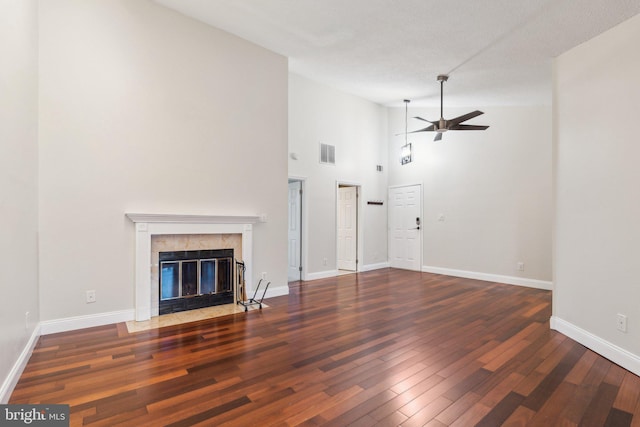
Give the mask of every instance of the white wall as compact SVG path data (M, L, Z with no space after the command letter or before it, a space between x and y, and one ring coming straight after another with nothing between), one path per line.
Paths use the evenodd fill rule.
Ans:
M0 0L0 95L0 195L0 291L3 301L0 313L0 387L0 403L6 403L20 370L18 361L38 323L38 294L37 191L37 2L24 0ZM29 320L27 324L25 312L29 312Z
M297 160L289 159L289 176L307 178L305 185L307 206L303 207L305 220L308 225L308 238L305 245L307 249L305 272L309 278L316 278L336 271L336 182L342 182L361 184L363 254L359 255L360 269L387 263L386 206L366 205L367 200L386 200L387 171L387 157L385 137L387 132L385 108L376 104L317 83L292 73L289 78L289 152L297 155ZM319 146L320 142L336 146L336 166L322 165L319 161ZM383 165L383 172L376 172L376 165ZM327 265L323 262L326 257Z
M423 184L423 270L473 277L493 279L545 288L551 286L551 111L550 107L484 107L476 106L472 108L445 108L445 116L452 118L468 112L479 107L485 114L467 123L491 126L486 131L446 132L441 142L433 142L434 132L413 134L408 137L414 151L412 164L400 165L400 148L404 143L404 136L393 136L405 130L405 108L389 109L389 185ZM412 118L416 116L434 120L439 117L439 109L409 108L408 131L427 127L424 123ZM516 267L519 261L526 263L522 273ZM444 221L437 221L440 214L444 215Z
M640 52L636 44L640 37L640 14L614 28L558 57L555 63L554 89L555 153L555 182L556 204L555 214L554 313L552 326L640 375L640 280L638 274L640 255L640 166L640 147L637 128L640 99ZM628 316L628 333L616 331L616 316L619 312Z
M267 273L273 287L287 287L287 59L233 36L185 17L147 0L49 0L40 2L40 281L41 319L48 320L129 310L134 308L134 227L124 212L230 215L268 214L268 222L254 225L254 274ZM97 303L85 304L85 290L96 289Z

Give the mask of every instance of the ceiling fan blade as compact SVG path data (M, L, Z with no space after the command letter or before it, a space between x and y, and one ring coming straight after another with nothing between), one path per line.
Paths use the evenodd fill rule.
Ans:
M471 112L455 118L453 119L447 120L449 130L453 128L452 127L466 121L483 114L483 112L478 110Z
M427 127L426 128L413 131L409 132L407 132L408 134L422 132L426 132L435 131L436 129L434 125L431 125Z
M437 121L432 121L416 116L417 117L413 117L416 119L431 123L433 124L437 124L439 122Z
M450 127L449 126L449 130L485 130L490 127L489 126L479 125L468 125L460 124Z
M442 132L438 132L440 133L437 133L434 139L434 143L436 141L440 141L442 138Z

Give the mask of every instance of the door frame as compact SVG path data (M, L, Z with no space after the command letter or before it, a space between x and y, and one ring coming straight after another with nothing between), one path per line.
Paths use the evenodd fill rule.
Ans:
M357 224L356 229L356 273L362 271L363 265L363 231L362 233L363 227L362 214L363 210L362 205L362 183L351 181L337 180L335 187L335 241L336 275L339 270L337 269L338 261L338 232L339 198L339 190L340 186L356 187L357 194L356 209L356 220Z
M308 206L307 187L307 177L303 176L299 176L289 175L288 177L287 184L291 181L300 181L302 193L301 200L301 228L300 260L302 269L300 276L302 281L307 281L308 249L308 210L306 207Z
M389 222L389 210L391 206L390 203L389 194L392 189L415 186L419 186L420 192L420 213L421 223L418 235L420 240L419 245L419 258L420 262L419 271L422 271L422 267L424 264L423 253L424 255L424 231L425 227L424 206L424 185L420 182L416 182L414 183L410 183L388 186L387 193L387 250L388 261L391 265L391 255L390 246L392 237L391 234L391 225Z

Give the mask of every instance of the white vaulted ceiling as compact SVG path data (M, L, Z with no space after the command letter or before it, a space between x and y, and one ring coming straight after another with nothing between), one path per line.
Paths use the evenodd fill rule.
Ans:
M485 105L530 105L551 103L552 58L610 28L640 12L640 0L153 0L163 5L288 57L290 71L383 105L402 106L402 99L409 98L414 106L436 106L439 102L439 85L436 80L437 74L451 74L445 86L445 101L448 106Z

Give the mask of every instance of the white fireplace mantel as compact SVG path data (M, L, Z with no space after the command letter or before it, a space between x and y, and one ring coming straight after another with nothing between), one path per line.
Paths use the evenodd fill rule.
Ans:
M254 224L260 222L266 222L266 215L254 216L220 215L198 215L176 214L161 214L139 213L126 213L125 215L135 223L173 223L226 224Z
M174 234L242 234L242 259L246 267L245 275L247 288L251 290L252 266L252 238L253 224L266 221L266 215L254 216L236 216L165 214L124 213L135 225L135 321L149 320L152 314L151 289L151 239L153 235Z

